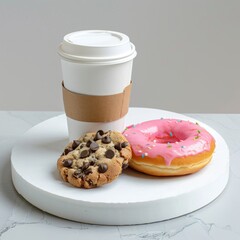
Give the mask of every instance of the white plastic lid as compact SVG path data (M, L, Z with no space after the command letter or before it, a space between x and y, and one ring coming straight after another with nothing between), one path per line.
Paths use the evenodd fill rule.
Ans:
M136 52L135 47L130 41L128 37L124 34L118 32L102 30L87 30L75 32L65 35L63 41L58 48L58 52L62 57L70 60L74 60L80 62L92 63L105 64L111 64L123 62L128 61L132 59L136 56Z

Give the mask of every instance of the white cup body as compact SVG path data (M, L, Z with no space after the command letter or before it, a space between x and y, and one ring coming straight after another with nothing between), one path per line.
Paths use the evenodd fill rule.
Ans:
M61 59L62 71L64 82L65 87L69 90L73 92L90 95L102 96L107 95L111 95L123 92L124 88L130 84L132 71L133 60L126 62L116 64L108 65L84 64L63 59Z
M58 51L61 57L62 74L65 88L73 92L87 95L100 96L112 95L124 92L123 91L131 82L133 59L136 55L135 47L124 34L110 31L93 30L89 31L82 31L69 34L64 37L64 41L59 47ZM101 129L104 131L111 130L115 130L121 132L125 129L125 116L119 119L111 122L85 122L72 119L67 117L69 136L70 140L76 139L88 132L94 132ZM93 111L97 111L97 109L93 109Z
M101 129L102 130L104 131L113 130L120 132L122 132L125 128L126 127L125 122L125 115L124 117L119 119L115 121L104 123L106 122L84 122L75 120L71 118L67 117L68 130L69 136L69 140L71 141L75 139L77 139L82 135L88 132L96 132Z

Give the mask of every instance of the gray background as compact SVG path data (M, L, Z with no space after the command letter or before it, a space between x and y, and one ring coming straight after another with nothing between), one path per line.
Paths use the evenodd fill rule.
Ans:
M64 35L73 31L88 29L102 29L119 31L127 34L135 45L138 53L133 65L133 77L134 85L131 100L131 106L136 106L158 108L178 112L209 113L207 112L240 113L240 91L240 1L228 0L168 0L164 1L156 0L65 0L44 0L40 1L28 0L17 1L9 0L0 0L0 110L63 110L61 90L61 75L60 60L56 50Z

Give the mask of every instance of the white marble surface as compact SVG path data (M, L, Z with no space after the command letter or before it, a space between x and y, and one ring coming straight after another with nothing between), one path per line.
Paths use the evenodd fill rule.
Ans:
M140 240L144 239L155 240L185 240L220 239L236 240L240 239L240 224L239 220L240 210L240 161L238 161L240 157L240 115L214 114L186 114L207 124L219 132L225 138L230 150L230 177L229 182L224 192L213 202L199 210L184 216L169 220L150 224L129 226L104 226L84 224L61 219L41 211L24 200L15 190L11 180L10 161L11 149L16 141L27 130L38 123L53 116L61 114L60 112L5 112L0 112L0 216L0 240L31 239L55 239L62 240L75 238L87 240L96 238L108 240L113 239L120 240Z

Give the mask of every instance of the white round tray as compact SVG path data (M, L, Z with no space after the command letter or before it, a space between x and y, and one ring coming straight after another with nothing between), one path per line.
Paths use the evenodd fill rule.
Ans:
M198 121L197 122L212 134L216 140L216 149L212 161L203 169L195 174L179 177L163 178L150 176L128 169L113 182L98 188L86 190L73 187L69 184L62 181L59 175L56 167L56 163L65 146L68 142L68 135L65 115L61 115L43 122L30 129L15 146L12 151L11 161L12 165L12 177L15 188L25 199L37 207L47 212L60 217L76 221L96 224L113 225L123 225L147 223L164 220L172 218L189 213L202 207L214 200L223 190L227 183L229 171L229 150L223 138L214 130L208 126ZM127 117L127 125L134 124L151 119L164 118L175 118L192 121L196 122L196 120L176 113L153 109L135 108L131 108Z

